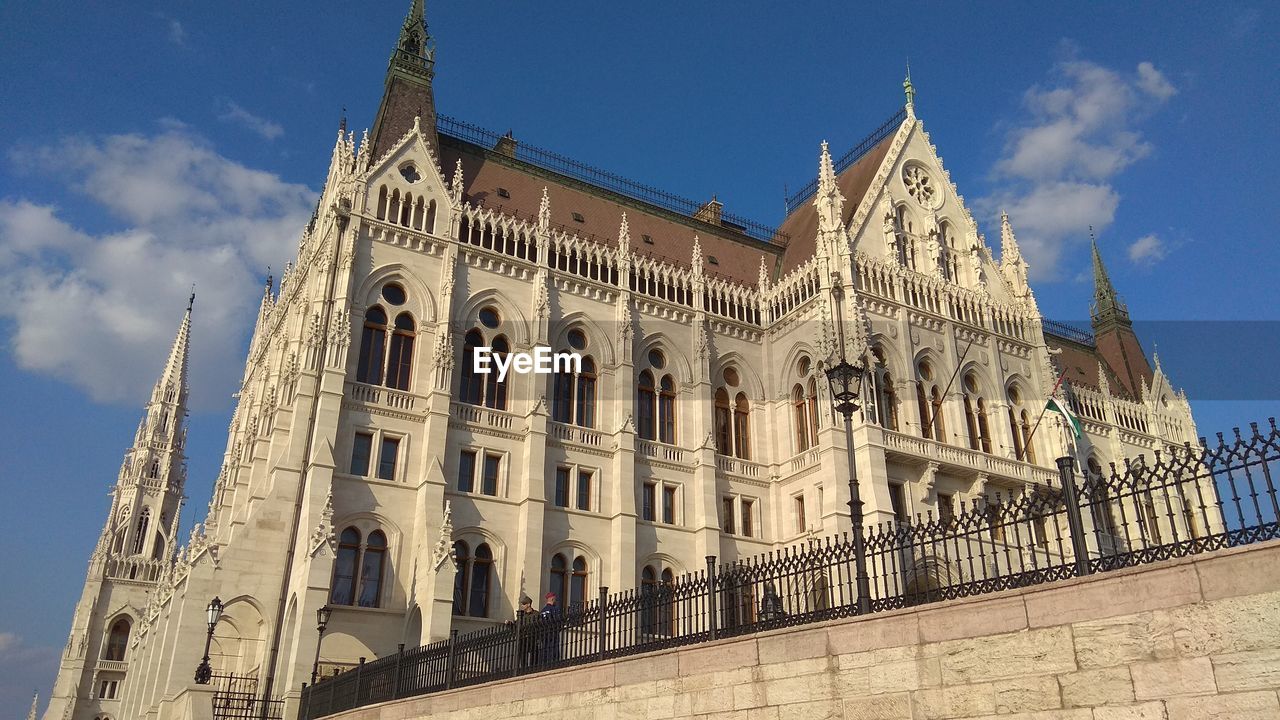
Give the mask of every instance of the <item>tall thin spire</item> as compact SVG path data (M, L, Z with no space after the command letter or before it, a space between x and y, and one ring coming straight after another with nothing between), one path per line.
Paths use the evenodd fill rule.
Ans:
M28 715L26 720L36 720L37 716L38 703L39 695L37 690L33 695L33 698Z
M172 388L185 399L188 388L188 355L191 319L195 297L194 289L190 296L186 310L173 343L163 371L155 387L156 393L163 393L165 389Z
M903 87L905 98L905 106L909 113L913 113L914 109L914 101L916 93L911 79L909 61L908 59L907 64L905 77L903 83Z
M424 0L411 0L410 7L400 31L397 43L391 56L386 76L384 94L373 128L373 158L379 158L415 126L415 118L420 118L419 126L429 144L435 147L436 116L432 85L434 73L435 49L426 25Z
M1126 306L1121 300L1110 280L1101 256L1092 226L1090 232L1094 281L1094 297L1092 311L1092 319L1095 324L1111 322L1129 323L1129 317Z

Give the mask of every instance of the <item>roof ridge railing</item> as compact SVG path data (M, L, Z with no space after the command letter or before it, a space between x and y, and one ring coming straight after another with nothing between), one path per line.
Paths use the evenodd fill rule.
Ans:
M1074 325L1061 321L1043 319L1043 327L1045 331L1063 338L1091 346L1096 345L1096 338L1092 333Z
M514 142L514 155L516 159L546 170L617 193L677 214L694 218L708 203L699 202L631 180L572 159L560 154L520 142ZM494 151L504 139L510 142L513 138L449 116L439 115L437 119L437 132ZM719 212L720 226L760 241L770 242L781 236L777 228L730 213Z
M906 109L902 106L892 116L843 155L834 164L834 170L838 174L849 168L894 131L906 119ZM818 178L816 177L795 193L786 198L786 213L789 214L806 200L816 193Z

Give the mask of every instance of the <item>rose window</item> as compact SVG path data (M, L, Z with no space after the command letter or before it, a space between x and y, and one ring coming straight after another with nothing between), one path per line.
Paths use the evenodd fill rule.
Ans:
M909 194L921 205L927 207L934 207L937 199L937 193L931 178L922 167L913 165L907 167L903 173L903 182Z

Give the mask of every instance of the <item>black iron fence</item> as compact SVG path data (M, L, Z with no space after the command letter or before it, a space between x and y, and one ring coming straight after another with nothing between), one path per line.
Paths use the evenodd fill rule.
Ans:
M212 701L214 720L280 720L283 716L283 701L275 700L263 700L258 694L258 685L256 676L244 676L232 674L214 674L211 679L214 690Z
M1102 469L1091 463L1079 472L1072 457L1059 459L1059 482L1010 492L989 487L965 508L940 504L937 512L867 528L864 539L873 612L1000 591L1280 538L1280 503L1273 471L1280 468L1280 434L1273 418L1265 431L1253 424L1251 435L1218 436L1217 445L1184 446ZM725 564L707 557L707 568L672 581L610 595L603 587L598 598L554 616L540 616L461 635L358 665L348 672L303 688L301 717L308 720L361 706L599 660L858 614L854 543L844 535Z

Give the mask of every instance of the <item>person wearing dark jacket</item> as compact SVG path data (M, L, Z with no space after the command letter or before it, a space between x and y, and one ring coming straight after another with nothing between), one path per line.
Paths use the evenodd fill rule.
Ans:
M533 599L523 594L520 599L520 604L515 614L515 619L507 623L518 626L520 659L521 666L526 668L534 666L538 659L536 630L534 623L540 615L532 606Z
M548 592L545 597L545 604L541 611L542 659L544 663L553 663L560 660L560 635L562 614L561 609L557 604L557 595L553 592Z

